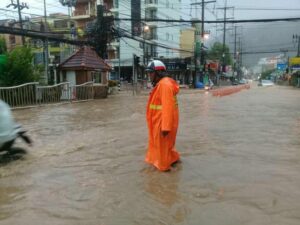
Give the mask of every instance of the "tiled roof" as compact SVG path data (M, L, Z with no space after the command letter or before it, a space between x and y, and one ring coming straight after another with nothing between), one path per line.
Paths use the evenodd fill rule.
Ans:
M82 47L76 52L71 56L59 65L59 68L63 70L97 70L106 71L111 70L111 68L103 59L99 57L95 50L94 50L89 47L86 46Z

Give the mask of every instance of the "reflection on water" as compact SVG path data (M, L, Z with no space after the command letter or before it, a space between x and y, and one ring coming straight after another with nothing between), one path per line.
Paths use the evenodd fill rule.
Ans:
M35 144L24 159L0 166L0 224L62 224L66 225L83 224L95 225L104 224L227 224L299 224L300 196L299 185L300 116L299 91L287 88L277 87L267 88L255 88L222 98L189 91L182 91L178 98L180 110L180 122L176 145L181 155L182 162L175 166L172 171L164 173L159 172L144 162L147 144L147 130L145 118L147 95L135 96L123 94L104 99L81 103L36 108L14 111L15 118L27 129ZM22 143L17 141L16 146L27 147Z
M172 213L167 213L160 218L156 218L159 221L163 221L167 224L177 224L182 222L186 219L188 211L184 205L184 200L183 200L178 186L181 181L180 178L181 176L182 164L178 163L173 166L171 171L162 173L158 171L154 168L150 167L144 170L143 173L145 193L147 197L149 197L153 204L151 204L154 208L157 207L157 210L162 211L165 209L169 209ZM152 222L154 222L153 220L154 218L151 218Z
M0 221L10 217L15 216L18 210L14 205L19 202L22 198L22 189L8 185L1 187L0 188L0 201L1 205L0 209Z
M152 170L145 173L144 177L145 181L145 191L149 194L157 201L168 207L170 207L177 202L180 202L180 194L178 193L178 189L179 175L180 171L173 172L160 173Z

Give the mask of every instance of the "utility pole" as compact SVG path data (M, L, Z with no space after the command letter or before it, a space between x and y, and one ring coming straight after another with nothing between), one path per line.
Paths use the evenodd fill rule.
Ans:
M18 11L20 26L20 27L23 31L23 23L21 14L21 10L23 10L25 8L29 9L28 5L27 4L27 3L22 2L22 4L20 4L19 0L17 0L17 4L14 3L14 0L11 0L11 4L10 4L5 7L10 8L8 7L13 6L15 10L17 7ZM25 42L25 38L26 37L22 36L22 43L24 46Z
M48 78L49 70L48 66L49 60L48 41L48 40L46 37L44 40L44 63L45 69L44 74L43 83L48 84ZM44 0L44 30L43 30L44 32L47 31L47 15L46 4L46 0Z
M233 70L235 73L236 69L236 32L237 26L235 26L234 29L234 54L233 56L234 64Z
M225 65L226 67L225 57L226 55L225 54L226 38L226 20L228 19L227 16L227 10L230 9L235 8L233 7L227 7L227 0L225 0L225 7L221 8L218 9L223 9L224 11L224 16L223 33L223 41L222 58L222 72L225 72Z
M293 42L295 39L296 44L298 41L298 45L297 56L298 58L300 55L300 35L295 34L297 35L295 35L294 33L293 38Z
M234 69L233 67L234 71L234 76L236 75L237 67L236 69L237 65L237 26L235 26L234 29Z
M239 52L237 56L238 56L237 58L238 64L237 75L239 80L241 78L241 74L242 60L242 41L240 36L239 38L239 49L238 53Z
M195 6L200 5L202 6L201 21L201 31L199 24L195 23L195 29L196 27L195 36L195 73L196 73L193 79L193 82L195 86L200 77L200 81L203 81L203 77L205 70L204 61L205 63L204 54L204 34L205 36L204 23L205 5L209 3L214 3L217 1L206 1L202 0L201 2L195 2L191 4L191 6ZM199 75L197 73L198 71Z
M224 14L224 19L223 34L223 42L222 57L223 57L222 60L223 58L222 63L222 72L225 72L225 50L226 34L226 20L227 4L227 0L225 1Z
M132 85L133 95L137 94L136 93L136 89L135 91L136 87L136 57L138 57L134 54L133 55L132 73Z
M119 60L118 65L118 79L120 84L121 80L121 38L119 38L119 42L118 53L118 57L119 59L118 62Z
M242 68L243 60L243 46L241 38L240 39L240 65Z

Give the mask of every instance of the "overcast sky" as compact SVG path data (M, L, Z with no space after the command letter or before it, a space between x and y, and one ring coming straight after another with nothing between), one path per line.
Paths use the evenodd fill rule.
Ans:
M300 16L300 1L298 0L240 0L227 0L227 7L235 7L234 14L234 19L245 19L266 18L292 17ZM206 8L210 9L224 7L225 5L225 0L217 0L216 3L211 3L206 5ZM195 0L183 0L183 8L190 8L190 3L195 2ZM299 9L294 11L290 10L249 10L249 8L256 9ZM207 19L212 19L215 17L210 15L209 10L206 10ZM218 10L220 18L223 15L222 10ZM228 10L229 15L233 16L233 10ZM193 10L193 17L195 14L195 10ZM196 2L201 2L201 0L196 0ZM201 12L199 9L199 17Z
M300 10L296 11L288 10L270 10L266 11L260 10L249 10L249 8L262 9L266 8L277 9L300 9L300 0L234 0L227 0L227 6L233 6L236 8L233 14L233 10L229 10L228 13L231 17L234 15L235 19L267 18L292 17L300 16ZM29 5L30 9L24 9L23 12L26 13L39 14L43 14L43 0L20 0L20 2L25 2ZM58 0L46 0L47 4L47 9L49 13L53 13L58 11L67 13L66 7L61 6ZM208 20L217 18L209 12L215 8L224 7L225 3L225 0L217 0L216 3L207 4L206 16ZM183 15L184 18L188 18L191 12L190 7L191 9L190 3L196 1L194 0L182 0L182 6L184 10ZM11 13L0 11L1 18L6 17L17 17L16 13ZM6 6L12 1L8 0L0 0L0 8L6 9ZM217 17L222 17L222 10L213 11L219 15ZM195 7L192 11L192 16L195 17ZM200 9L198 16L201 17L200 13ZM195 0L198 2L201 2L201 0ZM13 10L12 6L10 9Z
M29 7L29 9L24 8L22 11L23 14L29 16L29 14L43 15L44 14L44 10L43 6L44 1L42 0L20 0L20 4L22 2L26 3ZM62 6L59 2L59 0L46 0L47 9L48 13L64 12L67 14L68 12L67 7ZM10 18L17 18L18 14L13 12L6 12L2 10L1 9L6 9L16 11L11 5L10 9L5 7L10 4L12 0L0 0L0 16L1 19ZM13 1L16 2L16 0Z

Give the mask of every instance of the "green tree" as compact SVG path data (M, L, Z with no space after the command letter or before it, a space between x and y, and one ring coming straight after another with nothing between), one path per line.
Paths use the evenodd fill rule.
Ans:
M0 36L0 55L3 54L5 54L7 51L6 42L4 37Z
M270 78L271 74L276 70L272 69L271 70L267 70L262 73L260 79L261 80L270 79L271 77Z
M208 52L208 59L215 60L219 60L222 64L223 60L223 44L219 42L215 42L211 48ZM229 51L229 48L226 44L225 46L225 64L228 65L232 65L232 58Z
M39 79L40 73L41 71L34 66L32 62L33 62L33 54L30 48L26 47L18 47L9 53L7 53L7 61L5 65L4 64L4 69L3 73L0 74L0 85L5 86L12 86L26 83L36 81Z

